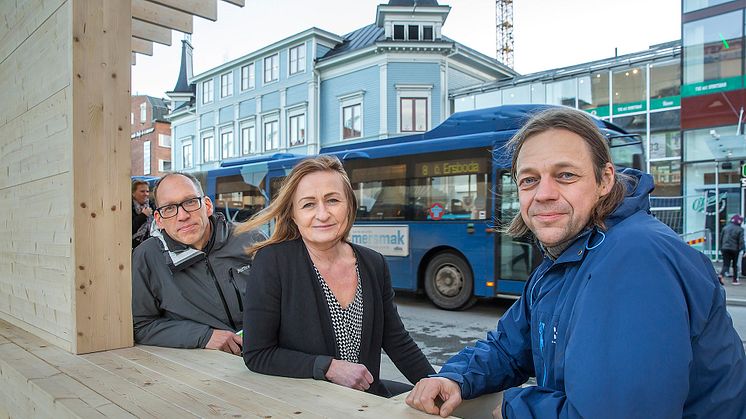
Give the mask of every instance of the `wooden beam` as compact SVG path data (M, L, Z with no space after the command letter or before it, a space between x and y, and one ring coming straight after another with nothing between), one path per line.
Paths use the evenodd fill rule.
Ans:
M132 18L132 36L138 38L169 46L172 46L172 39L171 30L157 25Z
M132 52L131 53L131 64L132 66L136 65L136 53Z
M131 15L132 17L167 28L178 30L178 31L191 34L193 31L193 19L192 15L158 4L145 0L132 0Z
M245 5L245 0L222 0L224 1L231 4L236 5L240 7L244 7Z
M132 52L139 53L144 55L153 56L153 42L144 40L138 38L132 37L131 40L131 46Z
M151 2L163 5L192 15L197 16L213 21L217 21L217 0L150 0Z

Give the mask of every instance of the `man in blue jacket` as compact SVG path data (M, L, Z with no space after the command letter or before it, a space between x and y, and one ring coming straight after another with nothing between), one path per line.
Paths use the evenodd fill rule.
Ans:
M650 215L648 195L653 188L652 176L631 169L617 173L604 138L588 115L574 109L549 109L533 117L511 142L513 154L512 175L518 186L521 211L506 231L512 236L533 235L544 251L545 259L533 274L520 297L485 338L451 358L435 377L421 380L407 397L408 405L432 414L449 415L462 400L505 389L501 413L506 418L642 418L746 418L746 361L743 345L726 310L724 294L710 260L681 241L673 231ZM536 386L518 387L530 377L536 377ZM445 401L439 408L434 402L437 397Z

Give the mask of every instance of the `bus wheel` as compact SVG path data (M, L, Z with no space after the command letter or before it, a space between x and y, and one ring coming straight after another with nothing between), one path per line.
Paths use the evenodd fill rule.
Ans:
M437 306L442 309L451 310L465 309L471 306L477 300L472 296L473 286L473 277L468 263L461 257L452 252L441 252L431 259L426 269L424 281L425 291L429 299Z

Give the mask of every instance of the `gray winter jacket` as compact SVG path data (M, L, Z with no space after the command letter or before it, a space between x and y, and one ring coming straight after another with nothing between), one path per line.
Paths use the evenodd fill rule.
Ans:
M744 230L741 226L729 221L720 233L720 249L723 250L737 251L743 250L744 244Z
M150 345L184 348L204 348L210 339L213 329L239 331L242 327L242 300L251 263L251 259L245 254L244 247L264 238L263 233L249 232L239 235L232 234L234 227L219 214L211 217L212 236L204 251L197 250L173 240L164 232L157 232L135 249L132 258L132 302L135 342Z

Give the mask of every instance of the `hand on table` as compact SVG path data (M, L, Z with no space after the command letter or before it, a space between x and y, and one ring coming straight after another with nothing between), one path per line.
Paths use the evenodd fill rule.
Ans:
M448 417L462 401L459 384L447 378L439 377L421 379L409 394L405 401L409 406L427 413L444 417ZM437 397L444 401L439 408L436 404Z
M221 330L213 329L212 335L205 348L208 349L214 349L237 355L241 355L242 337L229 330Z
M346 387L364 391L368 389L373 381L373 377L364 365L341 360L333 359L326 374L326 378L333 383Z

